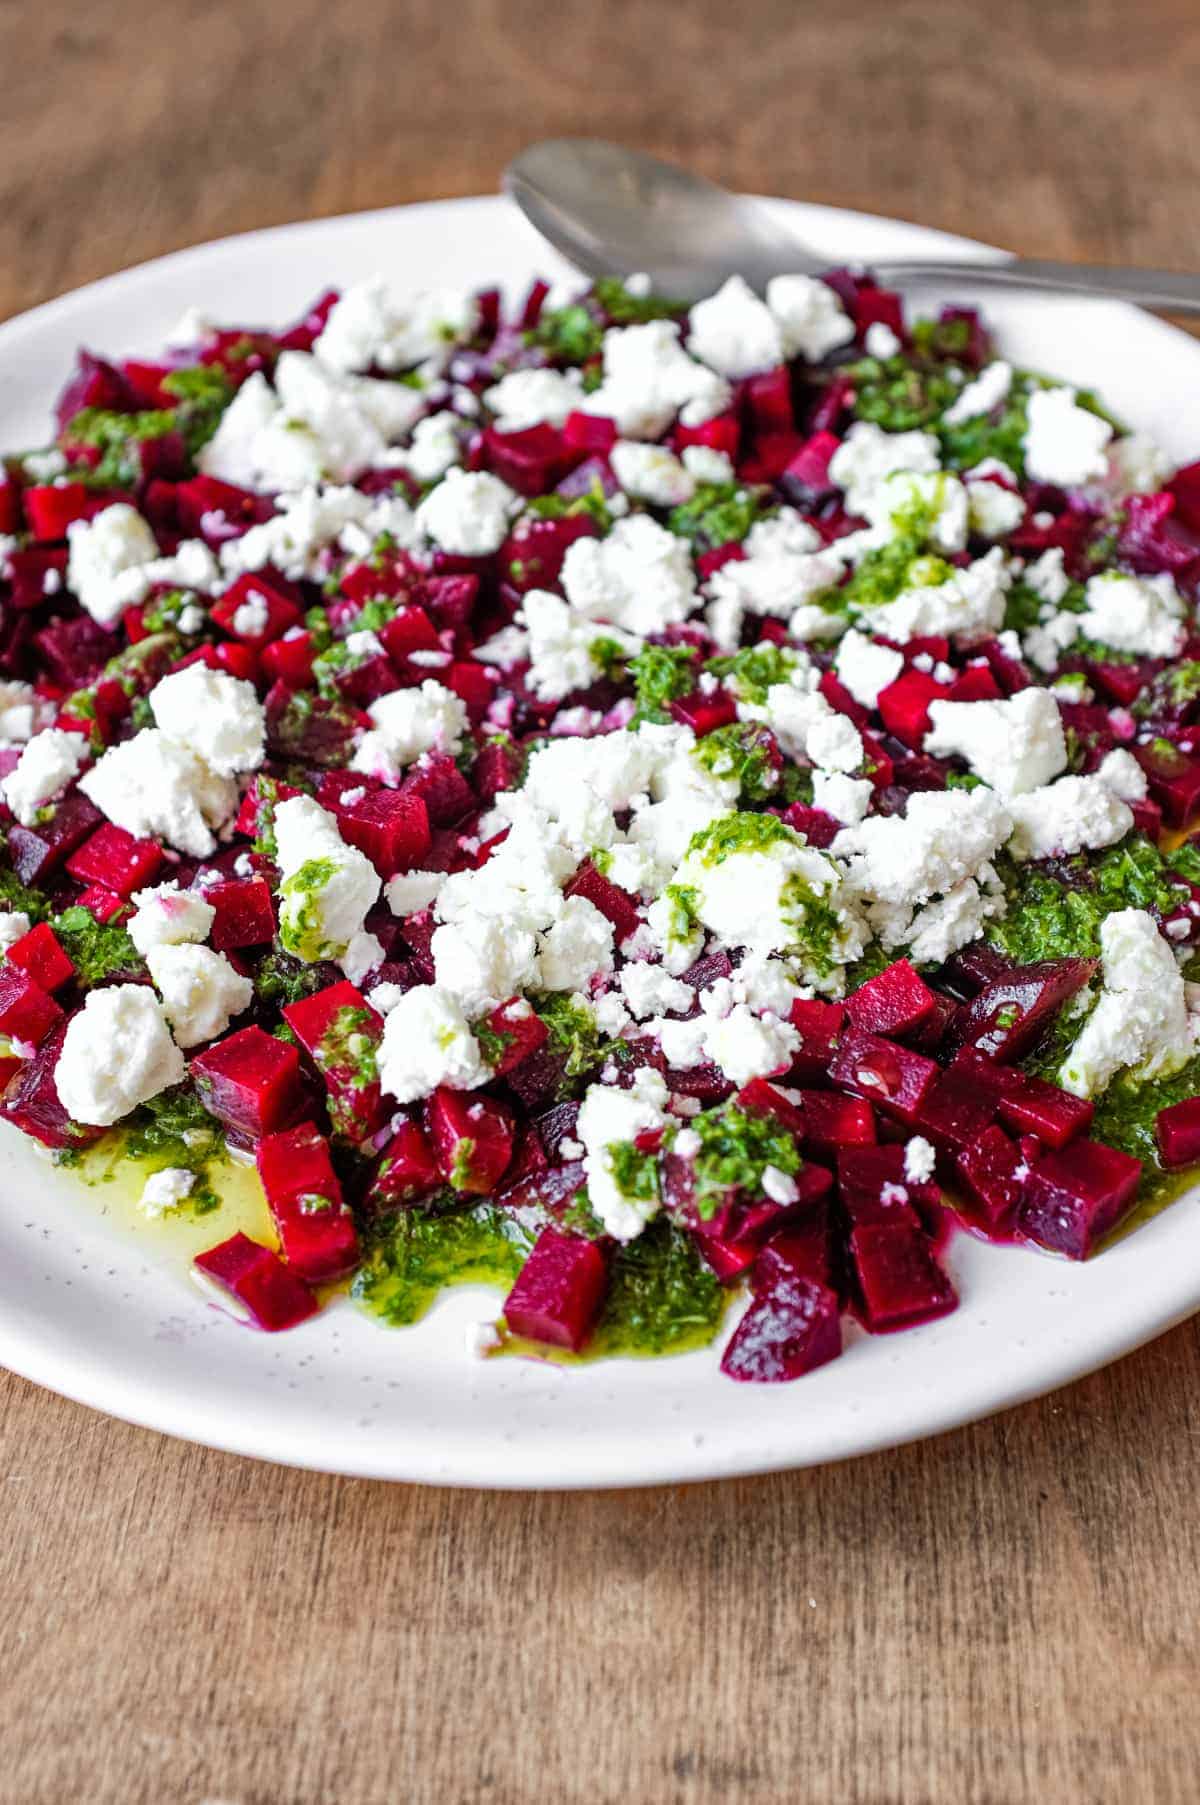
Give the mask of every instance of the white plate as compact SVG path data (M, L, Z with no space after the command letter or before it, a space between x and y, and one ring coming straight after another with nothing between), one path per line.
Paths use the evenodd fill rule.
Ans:
M1048 1390L1123 1354L1200 1308L1200 1192L1188 1195L1093 1263L1081 1266L957 1237L948 1259L963 1302L952 1317L893 1338L854 1337L844 1357L790 1387L740 1386L721 1378L713 1349L659 1362L611 1361L572 1370L523 1360L471 1361L465 1353L465 1326L496 1311L495 1294L475 1288L446 1296L420 1326L392 1332L375 1325L344 1300L296 1331L275 1338L250 1332L204 1302L156 1246L152 1227L133 1238L101 1214L103 1192L84 1192L7 1128L0 1132L0 1361L29 1379L133 1422L247 1455L352 1475L498 1487L569 1487L695 1480L824 1462L935 1433ZM0 327L0 444L11 449L45 440L49 405L80 343L104 353L152 352L189 304L228 322L285 322L324 287L385 270L413 283L502 281L510 289L561 266L502 199L479 199L417 206L286 227L192 249L97 283ZM1115 408L1183 461L1200 453L1187 423L1200 417L1200 346L1152 318L1115 304L996 297L985 301L1006 353L1098 389ZM988 258L986 248L894 221L777 202L833 263L936 251ZM966 282L940 298L969 296Z

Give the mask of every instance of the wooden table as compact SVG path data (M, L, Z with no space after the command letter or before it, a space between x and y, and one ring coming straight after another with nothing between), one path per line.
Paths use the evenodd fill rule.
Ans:
M13 1805L319 1805L707 1801L812 1805L1001 1805L1050 1800L1194 1805L1200 1791L1198 1684L1200 1340L1189 1326L1071 1391L937 1441L822 1472L647 1493L529 1498L423 1491L274 1470L138 1432L9 1379L1 1385L0 1799ZM0 1L0 315L167 249L260 224L426 196L491 190L507 156L533 136L590 130L679 156L738 185L915 217L1034 252L1198 264L1200 38L1193 0L1013 0L989 7L933 0L849 0L841 8L775 0L541 7L509 0L258 0L254 6L107 0L72 9Z

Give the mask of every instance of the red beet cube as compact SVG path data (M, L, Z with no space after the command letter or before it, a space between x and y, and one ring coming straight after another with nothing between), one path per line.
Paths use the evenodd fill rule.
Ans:
M1135 1197L1142 1169L1140 1161L1123 1152L1083 1138L1040 1159L1029 1176L1017 1223L1022 1233L1041 1246L1074 1259L1084 1259L1115 1225Z
M460 1192L484 1195L494 1190L511 1161L514 1141L514 1120L511 1110L497 1100L439 1086L426 1104L426 1127L441 1174L447 1183Z
M16 1075L11 1078L0 1102L0 1115L28 1135L53 1148L82 1147L98 1139L103 1131L99 1128L72 1123L60 1100L55 1080L55 1071L67 1024L62 1023L29 1060L22 1062Z
M999 1094L998 1117L1017 1134L1032 1133L1051 1148L1061 1148L1087 1130L1094 1116L1094 1103L1089 1099L1079 1098L1047 1081L1024 1073L1013 1073L1016 1083Z
M77 790L69 793L56 807L50 820L32 829L15 824L8 829L8 847L14 870L24 884L34 884L43 880L65 860L102 822L102 814Z
M797 998L791 1006L790 1023L800 1031L801 1047L793 1062L792 1073L799 1078L819 1078L828 1071L836 1053L846 1017L844 1005Z
M879 693L877 707L885 725L893 735L915 750L920 750L930 729L929 707L931 703L947 696L949 687L936 681L931 675L911 667Z
M401 1123L386 1148L378 1170L367 1194L367 1204L378 1211L387 1211L411 1204L436 1189L441 1180L426 1134L417 1122L407 1119Z
M670 702L668 710L675 720L692 729L697 737L702 737L736 720L736 704L731 692L718 688L710 693L697 689L688 695Z
M640 920L635 897L612 883L588 860L582 864L564 889L567 896L580 895L592 903L613 925L616 942L618 946L637 929Z
M152 884L163 863L164 856L161 846L154 840L136 838L125 830L110 823L105 823L71 854L66 863L67 872L83 885L98 884L122 897L129 897L137 890Z
M447 755L426 755L409 771L399 794L419 797L425 804L430 822L437 827L457 821L477 804L473 791L453 759Z
M495 1076L504 1076L545 1044L550 1033L543 1021L523 998L513 998L492 1010L486 1019L486 1027L494 1034L500 1037L504 1044L503 1051L492 1068Z
M866 1225L856 1228L850 1238L850 1250L866 1325L873 1332L897 1329L947 1314L957 1306L957 1294L920 1230L899 1223L895 1225Z
M953 1068L937 1075L913 1118L921 1131L943 1154L956 1155L969 1145L993 1122L996 1112L995 1098L978 1086L962 1071Z
M398 607L395 615L379 629L378 636L389 656L398 665L402 667L414 652L438 651L442 649L437 630L423 608L413 605Z
M294 629L286 635L262 647L259 663L263 674L269 683L280 681L292 689L306 688L312 685L314 661L317 654L317 643L314 635L306 630Z
M19 968L46 992L53 992L75 976L75 967L47 922L36 925L9 947L5 956L8 964Z
M283 1014L297 1039L314 1062L326 1086L331 1123L338 1134L357 1144L367 1141L379 1127L386 1113L378 1079L375 1054L384 1028L381 1017L352 983L345 979L284 1008Z
M204 889L204 898L215 911L208 940L215 951L226 951L264 945L272 940L275 930L275 919L270 886L264 878L257 876L251 878L223 880Z
M353 1217L344 1202L325 1139L310 1123L287 1132L265 1136L258 1144L256 1155L259 1173L289 1266L310 1283L329 1282L344 1275L358 1263L359 1247Z
M504 1304L504 1316L510 1332L525 1338L578 1352L589 1338L602 1306L609 1276L604 1256L597 1243L547 1227L541 1232Z
M836 1293L814 1279L798 1276L781 1276L757 1292L727 1346L721 1362L721 1371L738 1382L775 1383L793 1381L842 1353L840 1307Z
M0 966L0 1031L15 1042L37 1046L53 1031L62 1018L62 1010L56 1001L19 965L5 960Z
M874 1145L877 1137L874 1114L871 1105L865 1098L848 1096L830 1091L805 1090L801 1092L804 1145L806 1149L825 1154L832 1154L845 1147Z
M808 1126L806 1114L796 1101L786 1095L775 1085L763 1078L754 1078L742 1087L736 1098L738 1106L748 1112L772 1117L799 1141L803 1139Z
M995 1228L1011 1220L1024 1194L1028 1168L1019 1148L998 1125L992 1125L957 1156L958 1174L987 1226Z
M833 1251L830 1212L827 1199L821 1199L805 1211L801 1219L778 1232L761 1249L756 1258L751 1281L754 1290L769 1289L784 1277L805 1278L833 1287Z
M132 913L129 903L120 896L100 885L91 885L76 897L76 904L88 910L95 920L102 923L115 919L123 919Z
M211 619L237 640L260 649L301 622L302 614L298 592L281 578L264 572L250 572L240 575L210 609ZM244 609L240 625L236 623L240 611Z
M1160 1157L1164 1166L1173 1167L1187 1165L1200 1160L1200 1098L1192 1097L1161 1110L1156 1118L1156 1136Z
M883 1146L844 1148L837 1155L838 1192L843 1209L854 1227L871 1224L903 1222L916 1229L920 1224L918 1206L929 1208L936 1205L940 1195L937 1186L928 1182L909 1181L905 1175L905 1153L902 1145L890 1144Z
M420 865L431 845L428 809L420 795L385 789L362 791L359 785L350 792L356 799L339 801L336 810L342 838L363 852L384 879Z
M200 1274L243 1307L255 1327L273 1332L293 1327L313 1314L319 1305L306 1283L270 1250L239 1232L227 1240L195 1257L193 1264Z
M852 1031L843 1037L830 1067L830 1075L834 1082L868 1099L906 1121L914 1119L939 1072L935 1062L912 1050L878 1036Z
M956 1021L956 1037L994 1059L1007 1060L1018 1058L1039 1036L1065 1002L1092 979L1097 963L1094 959L1064 958L1015 967L985 984Z
M205 1109L228 1127L254 1140L291 1124L305 1107L297 1047L271 1036L255 1025L235 1032L196 1056L190 1068Z
M34 539L42 541L55 541L65 539L69 525L76 520L85 519L94 511L95 492L81 483L65 482L60 485L32 485L24 491L24 505L29 529Z
M760 1256L756 1243L748 1241L738 1241L694 1230L693 1239L707 1265L722 1284L729 1285L741 1278Z
M847 1013L853 1026L867 1032L886 1035L901 1035L917 1027L929 1017L935 1007L936 997L907 959L899 959L848 997L846 1003Z

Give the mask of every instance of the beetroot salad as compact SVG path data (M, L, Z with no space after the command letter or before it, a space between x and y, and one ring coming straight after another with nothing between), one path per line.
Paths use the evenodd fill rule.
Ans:
M0 463L0 1117L73 1163L106 1135L145 1173L145 1215L212 1213L214 1245L194 1263L234 1310L268 1331L300 1323L338 1280L384 1322L413 1321L444 1284L486 1278L508 1294L476 1346L663 1353L711 1341L733 1289L747 1302L721 1363L735 1380L790 1380L840 1353L845 1312L876 1333L952 1311L958 1299L940 1258L949 1225L1083 1259L1135 1208L1165 1200L1200 1153L1200 853L1183 832L1200 809L1200 464L1177 471L1089 393L1009 363L971 310L911 321L868 276L778 278L761 300L737 279L687 311L632 278L558 295L539 282L511 315L494 291L403 294L381 279L327 295L284 333L183 320L165 355L115 363L85 352L58 401L55 443ZM221 1232L221 1168L230 1151L256 1161L277 1245Z

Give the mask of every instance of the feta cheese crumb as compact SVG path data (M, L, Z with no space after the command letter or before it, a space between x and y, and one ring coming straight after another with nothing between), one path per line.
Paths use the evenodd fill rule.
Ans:
M257 769L263 761L266 734L265 713L252 684L197 661L164 677L149 694L149 705L157 726L167 738L192 752L221 777L228 777Z
M351 769L381 778L385 783L397 784L404 770L426 752L435 751L455 755L461 747L468 724L467 710L455 693L433 679L426 679L419 687L393 691L378 698L366 710L375 726L362 737L351 763Z
M200 943L207 939L217 912L197 891L181 891L177 883L170 882L159 886L140 890L132 896L135 912L126 923L126 929L138 952L145 958L153 947L171 944Z
M125 503L115 503L89 520L73 520L67 528L69 551L67 584L86 611L102 626L113 626L127 607L140 600L145 586L141 568L158 558L158 546L152 530L135 508Z
M1075 391L1068 387L1032 390L1028 403L1028 423L1023 442L1027 475L1034 480L1072 487L1105 477L1107 469L1106 449L1114 433L1111 424L1076 404Z
M738 379L779 366L784 360L783 339L778 322L767 305L756 297L742 277L734 274L711 296L693 306L689 315L688 348L693 356L725 378Z
M521 498L500 479L486 472L468 472L456 467L449 469L441 482L425 498L415 512L417 526L444 551L461 556L488 556L498 551L508 533L509 525L521 508Z
M908 1183L917 1184L927 1182L934 1177L936 1166L935 1150L929 1141L920 1135L915 1135L904 1144L904 1178Z
M859 630L851 628L841 640L835 658L835 675L856 702L869 709L875 709L880 692L899 677L904 667L903 656L893 648L877 644Z
M195 1186L196 1174L187 1168L167 1167L153 1173L146 1179L139 1201L139 1209L148 1219L158 1219L168 1211L178 1207L192 1192Z
M183 1056L171 1037L160 1002L149 988L141 984L121 984L89 992L80 1011L69 1020L54 1075L61 1103L73 1120L92 1126L111 1127L137 1106L183 1080L186 1071Z
M577 539L567 550L562 569L562 584L571 606L587 619L604 621L642 636L684 621L698 604L688 543L645 515L637 513L617 522L605 539Z
M622 438L655 439L664 433L681 410L686 424L698 425L729 407L733 394L724 379L688 355L679 342L679 327L675 321L659 320L622 328L611 328L605 333L603 349L603 380L598 388L582 398L582 411L613 419Z
M1031 686L1007 698L960 703L933 702L928 712L932 726L925 739L925 750L937 756L962 756L972 771L1004 796L1012 796L1048 783L1067 767L1067 750L1058 704L1046 690Z
M404 994L386 1016L378 1054L381 1089L402 1104L424 1098L441 1084L457 1090L470 1090L487 1081L491 1074L463 1013L455 999L436 985L417 986Z
M1055 853L1069 855L1088 849L1100 849L1122 839L1134 823L1131 810L1098 775L1062 777L1052 784L1008 799L1014 827L1008 849L1017 860L1043 859Z
M494 412L496 428L504 432L516 432L544 424L561 427L569 414L580 408L583 397L579 370L524 369L508 372L500 381L484 392L483 401Z
M224 1032L232 1019L248 1007L254 995L252 980L238 973L224 954L200 945L182 943L151 945L145 956L150 975L162 998L163 1008L179 1047L188 1048L207 1042Z
M33 737L24 747L16 765L0 786L6 803L20 824L29 827L36 823L39 809L59 793L75 778L87 759L89 750L87 736L55 728L47 728Z
M1100 928L1103 989L1099 1000L1069 1052L1058 1075L1059 1084L1073 1094L1087 1098L1104 1089L1117 1070L1133 1066L1141 1079L1165 1075L1181 1067L1193 1052L1183 980L1170 947L1159 932L1153 917L1144 910L1128 909L1109 914Z
M614 476L623 491L634 498L662 508L671 508L689 501L695 493L696 481L681 461L666 447L633 440L617 440L608 455Z
M369 860L358 849L343 842L335 818L307 796L288 798L275 809L276 855L281 877L279 935L286 950L307 962L342 958L380 892L381 882Z
M733 1083L741 1085L756 1077L766 1077L787 1070L801 1044L800 1034L791 1024L769 1015L757 1017L748 1005L739 1002L724 1016L708 1026L705 1036L705 1051Z
M625 1243L635 1238L660 1208L658 1200L627 1196L618 1186L610 1153L614 1145L631 1142L640 1133L663 1126L667 1119L668 1090L662 1075L647 1067L638 1071L629 1090L605 1084L593 1084L587 1089L579 1114L576 1133L586 1149L584 1161L589 1200L608 1233Z
M992 412L1006 400L1011 388L1013 371L1011 365L1001 359L986 366L975 379L964 387L942 417L942 425L955 426Z
M831 480L845 491L847 511L866 517L877 490L887 477L896 472L937 473L940 467L939 443L933 434L917 430L891 434L871 422L856 421L830 460L829 473Z
M780 331L784 354L788 359L801 355L809 363L819 363L832 351L851 342L855 335L854 323L846 313L836 292L822 279L793 273L772 278L766 286L766 301Z
M1186 641L1185 604L1167 572L1143 578L1112 570L1089 578L1085 591L1086 609L1073 618L1079 632L1114 648L1142 657L1177 657Z
M1127 804L1144 800L1148 792L1148 782L1146 774L1132 754L1122 747L1108 753L1102 760L1095 774L1117 796Z
M216 848L212 829L225 823L233 813L237 802L236 783L212 771L203 761L156 729L143 729L133 739L113 745L80 780L79 789L113 822L138 838L158 838L194 857L209 857Z

